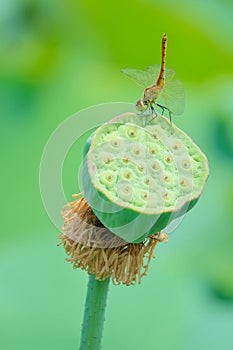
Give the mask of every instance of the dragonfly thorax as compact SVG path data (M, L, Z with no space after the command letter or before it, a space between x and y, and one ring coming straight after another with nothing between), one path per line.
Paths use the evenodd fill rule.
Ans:
M160 95L163 88L162 86L158 86L155 84L150 87L145 89L144 91L143 102L148 101L155 102L155 101Z

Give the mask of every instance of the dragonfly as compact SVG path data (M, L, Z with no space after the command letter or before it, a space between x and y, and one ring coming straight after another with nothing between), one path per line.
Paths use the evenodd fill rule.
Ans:
M161 65L157 65L157 64L147 67L147 70L143 70L130 68L121 69L121 73L125 75L144 88L144 93L142 99L139 99L136 104L136 109L143 114L148 108L153 117L153 118L159 116L154 107L157 106L162 110L162 116L166 110L167 111L171 122L171 115L180 115L184 112L185 98L184 89L182 83L178 80L174 79L175 71L166 67L167 40L167 36L165 33L162 38L162 54Z

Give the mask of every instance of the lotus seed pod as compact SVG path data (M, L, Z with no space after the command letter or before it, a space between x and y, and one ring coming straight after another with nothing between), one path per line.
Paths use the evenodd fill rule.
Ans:
M87 142L84 149L83 177L83 190L88 202L95 214L105 227L128 242L137 243L143 241L145 237L162 230L172 221L187 212L195 205L203 190L208 174L208 166L207 159L196 144L182 131L161 115L153 119L151 116L143 117L133 113L125 113L102 125Z

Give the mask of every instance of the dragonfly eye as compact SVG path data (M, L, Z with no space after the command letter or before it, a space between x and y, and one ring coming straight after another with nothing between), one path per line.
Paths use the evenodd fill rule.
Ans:
M136 109L141 112L144 112L147 108L147 107L143 102L142 100L138 100L136 104Z

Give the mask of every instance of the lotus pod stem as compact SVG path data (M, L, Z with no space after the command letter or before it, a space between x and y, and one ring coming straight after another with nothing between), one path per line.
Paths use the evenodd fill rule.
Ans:
M104 323L104 318L107 298L110 278L105 279L104 281L100 281L96 280L95 275L91 274L89 277L86 300L84 318L82 328L82 334L80 346L80 350L100 350Z

